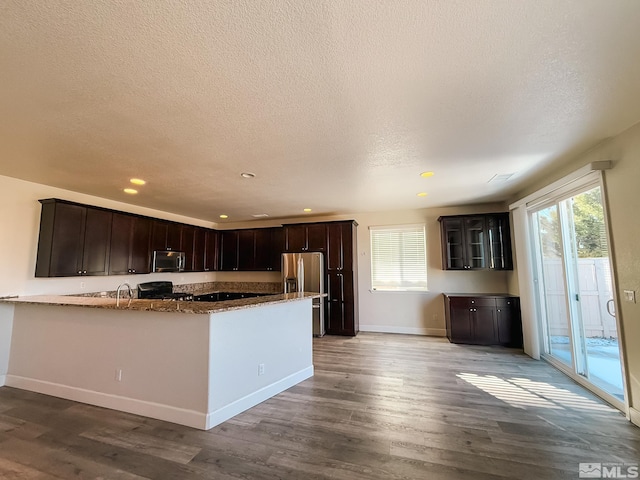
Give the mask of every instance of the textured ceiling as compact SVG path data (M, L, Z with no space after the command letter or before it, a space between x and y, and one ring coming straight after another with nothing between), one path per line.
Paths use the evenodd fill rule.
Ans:
M421 1L319 0L205 0L85 0L5 0L0 3L0 174L212 221L224 212L236 222L264 212L273 217L299 216L305 206L320 214L419 208L504 200L550 165L586 149L640 121L640 0ZM149 181L134 198L121 192L132 176ZM495 175L514 174L507 181L487 183ZM435 170L432 178L419 178L420 171ZM240 177L245 170L257 174L251 181Z

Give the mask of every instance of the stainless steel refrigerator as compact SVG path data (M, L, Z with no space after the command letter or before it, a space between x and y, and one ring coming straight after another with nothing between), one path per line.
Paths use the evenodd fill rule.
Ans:
M282 271L284 286L284 293L305 292L310 292L325 293L324 276L324 259L322 253L284 253L282 256ZM313 336L323 336L325 333L324 314L324 298L313 299Z

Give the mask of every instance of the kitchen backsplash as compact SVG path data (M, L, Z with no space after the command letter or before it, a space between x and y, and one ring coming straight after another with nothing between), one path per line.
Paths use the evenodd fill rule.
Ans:
M277 294L282 293L283 289L282 283L278 282L203 282L188 284L174 285L174 292L179 293L190 293L194 294L211 293L219 291L222 292L240 292L263 293L270 293ZM114 291L84 293L82 294L70 294L73 296L100 297L116 298L116 291ZM137 288L132 288L133 298L137 298ZM127 298L128 291L121 291L121 295Z

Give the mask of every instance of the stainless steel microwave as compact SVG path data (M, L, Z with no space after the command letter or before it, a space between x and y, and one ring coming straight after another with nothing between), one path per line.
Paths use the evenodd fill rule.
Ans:
M154 251L153 258L153 272L179 272L184 271L185 265L185 253L180 251Z

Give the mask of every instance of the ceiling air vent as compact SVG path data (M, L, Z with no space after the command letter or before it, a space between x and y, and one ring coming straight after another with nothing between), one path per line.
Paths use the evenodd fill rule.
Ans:
M510 178L515 174L512 173L508 174L497 174L492 177L488 182L489 183L503 183L510 179Z

